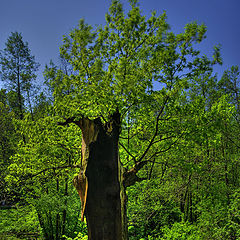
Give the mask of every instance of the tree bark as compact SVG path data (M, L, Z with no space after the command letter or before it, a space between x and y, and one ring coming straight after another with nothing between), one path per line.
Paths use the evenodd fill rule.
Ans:
M78 176L74 178L74 184L80 197L82 205L82 219L85 214L88 228L88 240L127 240L126 205L126 197L125 188L123 184L123 173L119 159L118 146L120 127L120 114L117 112L111 116L110 121L106 124L102 124L100 119L91 120L84 118L78 121L73 121L82 129L82 168Z

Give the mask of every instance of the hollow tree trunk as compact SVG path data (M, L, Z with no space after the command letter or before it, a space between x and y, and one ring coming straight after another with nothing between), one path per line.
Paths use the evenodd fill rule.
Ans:
M82 168L78 176L74 180L74 184L79 194L82 204L82 220L84 215L86 216L88 231L88 240L127 240L126 207L126 199L125 188L123 185L123 173L121 165L120 167L118 148L120 116L118 112L115 112L107 124L103 125L100 119L91 120L84 118L79 121L75 122L82 129Z

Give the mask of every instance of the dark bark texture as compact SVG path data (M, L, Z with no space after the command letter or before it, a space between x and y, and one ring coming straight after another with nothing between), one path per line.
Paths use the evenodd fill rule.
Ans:
M82 218L84 214L86 217L88 229L88 240L126 240L127 238L125 213L123 213L123 204L121 204L121 199L126 201L124 191L122 191L121 176L118 149L120 115L116 112L107 124L102 124L100 119L90 120L86 118L74 123L78 124L82 131L82 168L78 176L74 180L74 184L80 196L82 204Z

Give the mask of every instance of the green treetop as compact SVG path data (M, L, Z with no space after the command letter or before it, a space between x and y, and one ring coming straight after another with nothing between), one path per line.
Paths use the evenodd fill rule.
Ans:
M69 35L64 37L61 49L61 56L66 59L74 68L74 74L64 76L59 73L54 81L59 83L59 78L62 78L60 84L55 84L55 89L56 107L62 117L71 117L81 115L93 118L101 116L105 118L118 108L122 114L127 112L133 105L148 104L148 100L156 101L153 96L166 94L166 91L174 91L174 89L179 88L183 79L179 75L196 74L196 68L205 65L199 56L199 52L193 49L194 43L202 42L206 29L204 25L197 25L196 23L188 24L183 33L176 35L170 32L165 13L158 17L154 11L149 19L143 16L138 6L133 3L130 11L126 15L122 7L122 4L118 1L113 1L108 14L106 14L106 26L95 29L88 25L82 19L79 23L78 27L72 31Z
M36 71L38 70L39 64L35 60L34 56L32 56L27 42L24 42L21 33L13 32L7 40L5 49L0 52L1 80L5 82L7 87L11 90L15 91L17 94L17 102L19 111L19 115L22 120L23 116L24 102L24 97L26 97L30 106L30 93L33 87L33 82L36 78Z

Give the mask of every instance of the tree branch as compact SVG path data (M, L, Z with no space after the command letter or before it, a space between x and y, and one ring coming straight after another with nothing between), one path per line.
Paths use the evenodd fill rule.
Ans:
M131 169L127 171L123 174L123 183L125 187L128 187L135 184L136 182L140 182L144 180L147 180L147 178L141 178L137 176L137 172L145 165L149 162L147 161L142 161L137 163L136 164L132 169Z
M67 124L67 126L71 123L73 123L80 127L82 126L82 117L80 120L76 121L75 122L76 117L69 117L71 118L67 118L64 122L58 122L57 124L61 126L66 126Z
M123 149L128 153L126 154L130 155L133 159L135 163L136 161L135 155L134 157L123 144L119 142L119 144L122 148L123 146Z
M28 174L26 178L24 179L32 178L37 176L47 171L52 170L62 169L71 168L79 168L82 166L78 165L67 165L65 166L51 167L44 169L39 172L35 174Z
M167 96L162 106L162 107L159 112L157 117L156 122L155 131L153 136L147 147L142 155L139 159L138 162L142 161L146 155L153 144L156 137L158 133L159 124L160 118L163 112L168 100L169 100L169 96Z
M152 155L147 161L148 161L159 154L162 153L166 152L171 149L172 146L176 144L179 139L183 136L184 132L184 130L177 139L169 145L166 149L159 151L157 151L153 154Z

